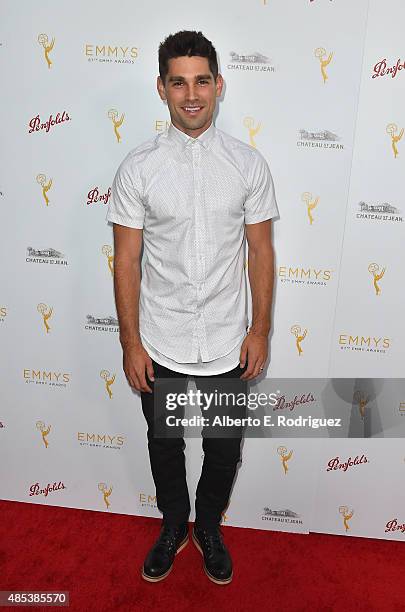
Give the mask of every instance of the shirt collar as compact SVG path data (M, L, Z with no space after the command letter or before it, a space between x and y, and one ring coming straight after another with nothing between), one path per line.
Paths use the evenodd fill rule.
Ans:
M208 149L210 144L216 133L216 129L212 121L210 125L199 137L196 138L189 136L170 123L167 134L170 141L175 142L181 144L185 147L193 142L197 142L201 144L204 148Z

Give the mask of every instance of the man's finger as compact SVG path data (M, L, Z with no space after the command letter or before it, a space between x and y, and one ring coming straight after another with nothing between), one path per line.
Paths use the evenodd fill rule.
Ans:
M140 391L140 382L138 377L136 373L135 372L132 376L133 383L134 383L133 385L136 390Z
M258 357L254 360L250 359L249 360L248 368L240 378L244 380L248 380L252 378L253 378L253 374L257 366L258 369L259 358Z
M246 363L248 350L247 349L246 343L242 346L240 356L240 367L243 368L244 368Z
M259 361L258 361L255 368L254 367L254 371L252 375L252 379L257 377L260 373L261 372L260 369Z
M141 390L145 392L149 392L152 393L152 389L149 386L146 381L145 374L145 372L143 372L137 377L139 378Z
M132 378L128 375L126 376L127 380L127 381L130 387L135 387L135 384Z
M152 363L151 361L149 365L149 362L146 367L147 375L149 379L149 380L154 381L154 372Z

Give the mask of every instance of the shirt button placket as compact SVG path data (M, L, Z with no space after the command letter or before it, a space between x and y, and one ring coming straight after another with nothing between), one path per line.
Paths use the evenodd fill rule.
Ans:
M201 350L205 337L203 321L202 319L203 287L205 263L204 258L204 251L205 235L203 219L201 208L202 175L201 160L201 150L200 143L194 140L193 147L194 203L195 227L196 261L195 281L197 286L196 308L197 320L196 330L201 354L205 353L205 349Z

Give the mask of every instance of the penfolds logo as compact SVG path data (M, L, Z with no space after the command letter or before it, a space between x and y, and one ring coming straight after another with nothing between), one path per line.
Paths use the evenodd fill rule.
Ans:
M102 194L100 194L99 188L96 186L89 191L87 195L87 205L90 205L98 202L103 204L107 204L111 195L111 187L109 187L106 193Z
M47 121L42 122L40 116L38 115L30 120L29 125L29 133L32 133L36 131L44 130L48 133L52 127L58 124L71 120L71 118L65 110L62 114L58 113L54 119L52 113L49 117Z
M373 79L381 76L391 75L392 78L395 78L399 71L405 68L405 61L401 62L399 57L395 65L387 67L387 62L386 57L375 64L373 70L375 72L371 75Z
M59 481L59 483L54 482L52 485L49 482L44 489L41 489L38 482L30 486L30 492L29 496L40 495L44 495L46 498L50 492L61 490L66 488L63 482Z
M405 533L405 523L401 524L399 524L397 519L394 519L387 522L385 532L394 531L401 531L401 533Z
M345 462L341 462L340 458L338 456L330 460L327 465L326 471L339 470L346 472L348 468L357 465L368 463L367 457L363 453L360 458L358 454L353 460L351 456Z
M299 398L296 394L293 399L287 400L284 394L279 397L276 404L273 408L273 410L281 410L283 409L292 411L298 406L304 404L314 402L315 400L314 396L310 392L302 395Z

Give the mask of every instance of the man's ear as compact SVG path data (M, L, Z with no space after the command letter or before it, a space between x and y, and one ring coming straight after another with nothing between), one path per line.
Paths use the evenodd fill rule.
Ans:
M221 74L219 74L217 75L216 84L216 97L218 97L221 95L224 82Z
M164 101L168 100L167 99L164 85L162 80L160 76L158 76L157 79L157 88L160 98Z

